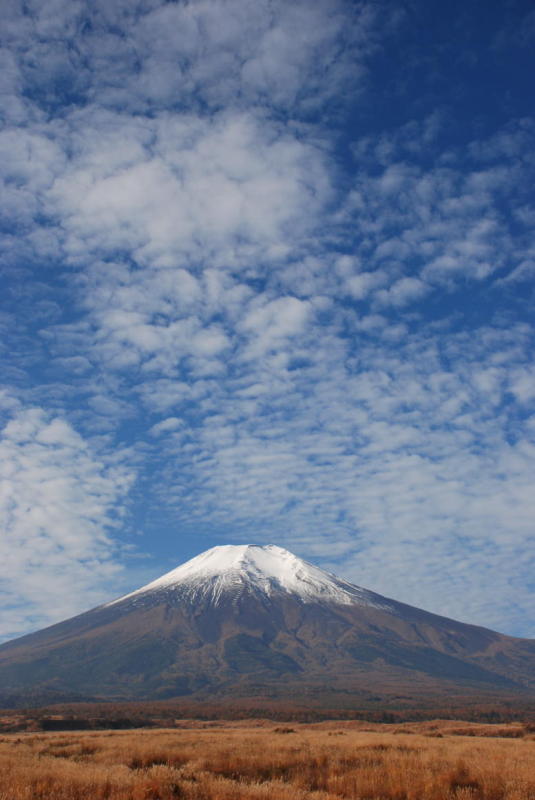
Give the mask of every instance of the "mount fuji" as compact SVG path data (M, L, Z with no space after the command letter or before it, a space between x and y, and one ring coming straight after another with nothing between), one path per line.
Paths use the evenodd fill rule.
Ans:
M28 693L94 699L161 699L187 696L194 699L261 696L270 698L323 697L349 703L354 698L373 692L385 695L407 692L414 698L456 692L486 695L535 694L535 641L510 637L484 628L458 622L404 604L346 582L276 546L230 545L212 548L138 590L68 620L0 646L0 678L3 696Z
M208 603L215 606L227 599L248 593L255 597L273 600L275 596L291 596L304 602L373 605L384 600L380 596L349 583L297 557L283 548L273 545L263 546L253 545L231 546L227 545L212 548L187 562L144 587L112 602L108 606L137 598L145 598L149 595L166 593L168 597L180 597L191 604Z

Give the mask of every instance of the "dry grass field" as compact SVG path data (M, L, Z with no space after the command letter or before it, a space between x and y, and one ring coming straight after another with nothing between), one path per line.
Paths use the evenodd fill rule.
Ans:
M397 727L351 723L280 726L264 721L245 723L192 724L176 730L156 730L12 734L0 736L0 800L172 800L335 800L352 797L373 800L535 800L535 736L520 725L492 726L453 722L414 723Z

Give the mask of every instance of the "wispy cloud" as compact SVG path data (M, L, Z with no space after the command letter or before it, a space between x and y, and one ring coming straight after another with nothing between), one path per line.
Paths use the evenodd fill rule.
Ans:
M0 554L3 608L1 637L13 635L30 620L33 625L43 625L51 620L83 610L106 596L119 568L115 558L118 547L112 536L121 519L122 502L133 477L116 457L94 451L64 418L51 418L42 408L25 408L13 402L9 420L3 429L0 441L1 484L0 507L3 521Z

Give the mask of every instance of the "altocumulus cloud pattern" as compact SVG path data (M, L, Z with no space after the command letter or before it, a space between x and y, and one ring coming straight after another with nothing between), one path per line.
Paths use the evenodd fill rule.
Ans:
M442 614L533 637L533 549L535 438L532 304L535 269L534 130L532 91L535 15L531 2L368 2L248 0L82 0L12 1L4 9L0 52L3 100L0 158L4 193L1 228L1 438L0 637L9 638L113 598L216 543L273 542L373 590Z

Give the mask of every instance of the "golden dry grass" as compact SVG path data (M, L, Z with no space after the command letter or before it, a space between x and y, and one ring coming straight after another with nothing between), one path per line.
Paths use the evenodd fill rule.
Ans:
M475 730L469 726L470 736L451 735L452 725L435 723L421 732L406 727L388 733L381 730L365 731L346 725L268 727L251 725L174 730L130 731L5 735L0 738L0 800L173 800L337 800L347 798L374 800L535 800L535 742L532 737L500 738L474 735Z

